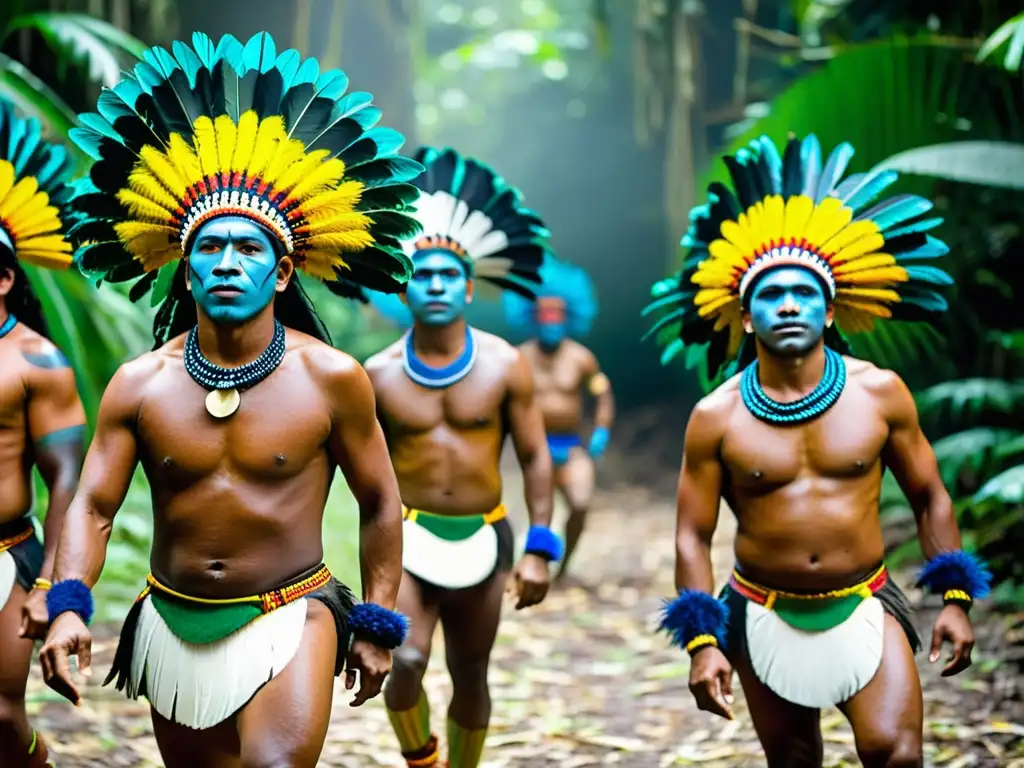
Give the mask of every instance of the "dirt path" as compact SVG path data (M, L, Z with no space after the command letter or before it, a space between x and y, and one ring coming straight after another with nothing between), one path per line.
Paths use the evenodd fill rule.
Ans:
M670 500L651 498L643 489L627 487L600 493L574 569L582 585L555 591L542 606L520 615L509 609L495 650L491 678L495 712L483 765L487 768L519 766L568 768L610 765L640 768L689 765L741 767L764 765L737 685L737 719L731 723L697 711L686 688L687 658L650 631L662 597L671 594L673 515ZM956 680L943 680L919 657L926 688L926 764L954 768L1003 765L1024 768L1024 718L1013 700L1016 682L998 661L1003 632L999 621L989 618L980 629L975 668ZM36 725L49 735L59 768L160 765L145 705L122 700L113 690L91 686L79 711L50 700L34 669L29 698ZM401 765L380 700L353 711L343 688L338 685L331 731L320 765L359 768ZM850 731L839 713L825 712L822 719L826 745L826 766L857 765ZM443 712L451 685L443 668L443 646L439 634L427 683L436 729L443 733ZM732 516L725 514L713 553L719 581L731 566ZM108 630L95 663L97 678L108 669L113 646ZM510 500L522 497L513 479L507 491ZM920 614L919 627L930 627L931 615Z

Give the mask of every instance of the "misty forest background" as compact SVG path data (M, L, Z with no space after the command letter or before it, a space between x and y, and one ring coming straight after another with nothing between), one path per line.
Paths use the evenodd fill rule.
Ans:
M558 255L591 271L602 308L589 341L613 382L621 414L612 449L621 455L658 445L648 464L673 482L687 413L709 384L699 370L661 366L655 343L639 341L651 322L641 316L651 283L678 268L679 240L707 182L725 175L716 155L764 133L781 143L789 133L817 133L825 149L849 140L857 150L851 173L884 163L907 173L896 189L930 195L946 222L937 233L952 247L944 266L958 281L948 318L938 332L919 331L913 347L900 347L887 335L855 340L859 353L902 374L911 385L958 510L967 545L990 559L1001 582L993 601L1011 623L1024 606L1024 435L1024 327L1019 312L1024 205L1024 20L1019 0L942 3L906 0L322 0L221 2L196 0L5 0L0 9L0 92L43 122L58 141L145 46L189 39L193 30L244 38L267 29L279 44L346 70L355 89L373 92L386 124L405 133L410 153L420 143L451 146L494 165L546 220ZM94 287L76 273L30 273L56 338L75 368L91 422L104 386L119 364L151 348L152 306L130 302L125 286ZM100 616L119 620L142 584L151 534L149 489L140 471L117 521L101 585ZM338 346L362 360L396 338L399 333L362 305L344 304L313 284L310 288ZM337 482L325 527L326 560L346 582L357 584L355 509L343 483ZM882 496L894 560L907 564L919 559L911 512L889 477ZM503 320L499 302L477 302L470 320L518 342ZM628 424L660 422L661 439ZM46 491L38 481L38 514L45 513Z

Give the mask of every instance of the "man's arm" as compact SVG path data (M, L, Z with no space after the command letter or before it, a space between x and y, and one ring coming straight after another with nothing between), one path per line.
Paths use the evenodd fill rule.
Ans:
M329 443L330 454L340 468L351 491L359 504L360 514L360 563L364 601L394 610L402 571L402 512L398 486L382 428L378 421L374 391L367 373L351 359L345 359L331 374L327 389L331 400L334 416Z
M526 358L519 350L515 350L516 359L510 370L508 389L508 412L510 432L518 459L523 471L526 501L531 525L546 528L551 524L553 508L553 471L550 452L547 446L543 416L534 396L534 384L532 371Z
M24 355L30 366L26 382L28 391L27 406L28 429L36 465L50 493L44 525L45 554L39 577L45 580L52 580L58 544L68 508L75 494L82 465L85 431L85 413L77 391L74 373L67 360L55 346L40 353Z
M960 550L961 541L951 498L944 485L935 454L920 427L917 409L913 397L904 383L895 373L883 372L884 377L878 389L884 414L889 426L889 438L883 450L883 461L893 473L915 514L922 551L929 560L941 553Z
M85 459L77 491L69 506L59 540L54 571L54 581L78 579L93 587L100 577L114 518L128 491L137 463L137 445L135 429L141 388L137 375L130 375L123 366L111 380L104 392L98 412L96 430Z
M690 416L684 439L683 457L677 491L677 518L675 582L677 590L688 589L711 593L714 587L711 557L711 543L717 523L721 499L723 472L719 453L723 432L721 424L722 416L716 408L719 403L705 399L699 403Z
M587 391L595 400L595 410L594 427L609 432L614 422L615 412L614 398L609 379L601 370L595 355L587 349L587 357L583 369Z

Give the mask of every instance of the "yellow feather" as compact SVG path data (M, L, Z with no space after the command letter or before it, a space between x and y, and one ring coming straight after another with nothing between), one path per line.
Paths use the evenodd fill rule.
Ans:
M122 189L117 194L117 198L121 204L127 208L132 216L147 221L164 224L173 220L173 213L160 204L138 193L133 189Z
M694 305L700 307L718 299L724 296L732 296L732 292L725 288L707 288L698 291L693 300Z
M808 197L800 195L789 198L786 203L782 233L782 238L787 241L792 240L799 240L804 236L807 223L810 217L814 207L813 201Z
M703 288L726 288L731 286L735 280L732 276L719 270L719 271L707 269L698 269L691 278L692 283Z
M36 193L22 205L3 217L12 228L16 228L22 224L19 223L27 221L49 207L49 196L45 193ZM0 202L0 210L4 210L5 207Z
M883 302L898 303L901 299L900 294L893 290L882 288L848 287L844 287L837 290L836 301L842 300L850 300L855 302L858 300L868 300L874 302Z
M138 221L126 221L115 224L115 230L123 243L129 244L141 238L150 238L152 242L164 245L170 242L178 242L179 234L176 228L158 224Z
M208 117L204 116L193 122L193 143L203 179L218 175L220 169L217 142L217 137L213 122Z
M836 198L826 198L816 206L807 224L805 236L809 243L819 247L832 238L852 220L853 213L851 209L845 206Z
M823 254L833 254L855 242L863 237L869 236L878 232L878 225L868 220L862 220L851 223L826 242L821 244L820 249Z
M772 195L764 200L764 219L763 226L767 241L773 240L777 241L781 239L784 225L785 213L785 205L783 199L780 195Z
M724 221L721 227L721 235L730 242L743 254L745 258L751 258L755 252L757 244L750 241L747 230L739 223L731 221ZM741 214L740 222L745 221L746 217Z
M305 259L301 267L304 272L324 280L336 280L337 278L333 268L345 266L343 260L338 256L336 251L312 250L305 254Z
M358 251L374 245L374 240L369 233L362 231L352 231L348 232L337 232L320 234L310 238L307 243L310 250L320 250L332 247L349 251Z
M743 253L732 243L723 239L717 239L710 244L709 248L709 252L712 258L725 264L735 267L745 267L748 262L747 256Z
M118 198L124 192L130 191L139 196L148 199L165 210L167 216L171 217L180 204L180 198L176 198L167 188L144 167L136 167L129 176L129 190L122 190L118 191Z
M281 174L294 163L298 162L306 151L300 140L288 139L279 144L262 175L263 181L277 188L277 181Z
M19 248L17 254L19 261L50 269L63 269L69 267L73 260L69 245L69 250L65 252L61 252L49 250L40 250Z
M338 186L338 188L312 197L303 204L303 210L308 219L317 214L331 212L347 212L353 210L360 200L364 189L362 182L354 181L345 181Z
M0 218L8 220L38 192L38 183L34 177L28 176L18 181L0 203ZM48 200L45 193L41 193Z
M230 168L233 173L243 173L249 164L255 144L258 125L258 119L255 111L250 110L243 114L238 123L235 146Z
M854 303L849 305L836 303L834 313L835 322L846 332L853 333L870 332L874 327L876 318L884 318L889 316L879 313L889 311L879 305L867 304L863 305Z
M317 171L325 158L330 154L327 150L320 150L305 155L282 172L274 184L276 190L288 192L303 179ZM289 193L288 198L294 197Z
M47 207L30 219L23 221L18 221L16 225L12 224L11 228L16 238L21 239L47 234L61 232L61 221L58 215L58 210L53 207Z
M294 188L290 191L288 196L293 199L304 200L333 187L343 179L344 165L340 160L334 159L322 163L306 176L301 178Z
M183 199L188 183L183 179L178 171L163 153L148 145L142 147L140 151L140 159L144 167L149 173L150 178L172 195L176 204ZM143 169L136 166L129 179ZM146 183L147 189L151 186L148 181Z
M203 173L194 150L179 134L171 134L168 152L168 159L178 170L181 177L187 182L188 186L194 185L203 178Z
M232 119L225 114L217 117L214 123L214 130L216 138L217 156L217 170L222 173L230 171L236 142L237 128ZM201 116L196 122L210 119Z
M841 281L844 286L863 286L880 283L888 284L908 282L909 276L905 268L895 265L865 270L845 275Z
M763 207L760 202L749 208L746 214L747 235L749 240L756 245L756 250L760 251L768 240L764 237L763 218Z
M369 228L373 220L365 214L351 211L340 213L328 213L321 215L315 215L307 218L309 225L309 232L314 235L323 233L342 232L353 230L364 230Z
M705 318L714 314L723 307L735 300L735 297L730 294L726 295L720 296L712 301L699 307L699 316Z
M833 272L836 277L878 267L884 267L894 265L896 262L894 257L888 254L881 253L877 253L872 255L863 257L847 264L841 264L837 265L833 268Z
M139 239L130 244L126 245L126 249L132 254L134 258L142 264L145 271L150 272L176 260L181 257L180 247L176 245L172 246L164 244L158 245L149 243L146 239Z
M264 119L259 126L251 158L246 172L249 178L262 177L262 173L269 165L282 141L286 139L284 120L279 116L273 116Z
M833 267L850 262L868 255L872 255L884 246L884 239L881 234L876 233L862 238L842 249L833 255L829 261Z
M5 160L0 160L0 206L14 184L15 174L13 164Z
M22 250L63 253L71 253L73 249L70 243L69 244L61 234L47 234L39 236L20 239L17 244L17 248L20 255Z

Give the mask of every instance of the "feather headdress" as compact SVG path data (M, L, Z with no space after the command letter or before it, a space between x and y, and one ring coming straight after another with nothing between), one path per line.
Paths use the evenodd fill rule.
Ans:
M661 358L666 364L686 347L701 347L706 351L709 375L713 377L727 364L750 356L740 314L760 277L777 266L800 266L818 276L834 306L835 326L826 333L826 344L845 352L845 333L870 332L878 319L925 320L948 308L939 288L953 284L948 274L926 263L949 252L946 245L928 233L942 222L941 218L920 218L934 207L929 200L905 193L874 203L899 176L893 170L875 170L842 178L855 151L848 143L839 144L823 163L820 144L813 134L801 140L791 137L781 157L772 141L763 135L735 155L724 158L735 189L716 182L708 188L709 202L691 211L691 224L680 244L688 250L680 273L656 283L644 313L665 312L646 335L663 331L669 339Z
M569 336L579 341L589 333L598 309L593 283L584 269L559 259L549 252L545 256L540 272L541 282L536 291L536 299L550 298L559 300L564 304L566 329ZM536 303L510 291L503 296L505 318L509 325L525 331L532 336L537 334Z
M477 160L463 157L451 148L439 150L422 146L414 156L426 169L413 183L421 190L414 214L422 227L422 235L405 240L405 250L411 256L423 251L440 250L454 254L466 264L474 278L485 280L502 289L533 297L533 285L540 281L538 274L550 234L537 214L522 206L520 192L508 184L490 168Z
M279 54L269 33L259 33L243 44L228 34L216 44L206 35L195 33L191 47L176 41L170 51L154 46L118 84L101 92L97 112L83 115L70 137L95 160L89 180L71 201L86 219L73 228L81 269L115 283L141 278L130 291L134 301L156 286L155 303L164 299L170 280L157 279L163 268L182 258L201 224L221 215L242 216L255 221L275 235L298 268L322 280L338 294L351 297L353 284L387 292L398 291L412 271L401 242L419 231L411 212L419 191L409 183L423 171L418 162L397 155L404 138L394 130L376 126L381 115L368 93L348 90L348 77L339 69L321 73L317 61L290 49Z
M15 269L15 284L6 299L7 308L23 322L44 336L50 336L40 307L21 268L25 264L57 270L67 269L73 262L72 247L66 236L70 221L67 203L72 191L68 185L72 162L65 147L44 140L39 120L18 118L13 104L0 97L0 266Z

